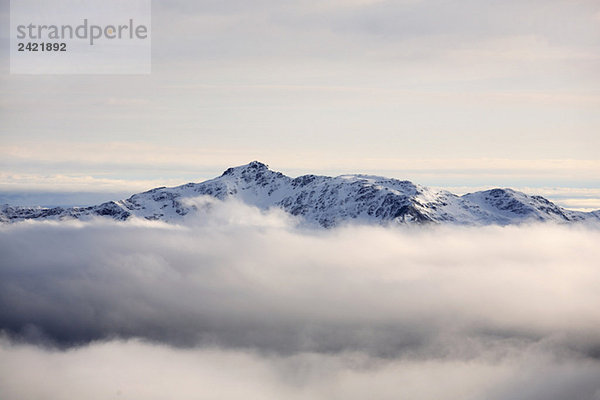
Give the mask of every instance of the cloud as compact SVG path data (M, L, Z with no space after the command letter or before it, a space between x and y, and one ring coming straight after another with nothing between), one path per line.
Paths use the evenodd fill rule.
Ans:
M115 192L120 191L121 195L125 194L130 195L135 191L141 192L147 190L167 184L174 186L183 182L176 180L142 180L113 178L111 177L93 176L79 173L75 174L40 174L0 172L0 187L5 191L19 192L23 194L30 192L44 191L58 193L72 192L77 191L100 192ZM118 198L113 198L109 200L118 200Z
M312 230L298 227L295 220L277 210L263 211L242 204L190 198L201 211L186 226L136 220L126 223L99 220L88 222L28 222L0 227L0 328L5 336L0 343L0 397L8 399L66 399L89 393L92 398L162 398L168 393L183 399L196 397L243 398L389 398L408 397L417 399L462 398L516 399L597 399L600 388L600 310L600 283L595 262L600 256L600 230L582 227L542 225L516 227L392 229L379 227L347 226L332 230Z
M600 209L600 198L565 198L557 202L560 206L567 208L586 212L598 210Z
M545 158L465 157L442 155L438 157L418 157L414 155L373 157L363 152L340 152L330 156L324 149L314 148L309 151L300 149L291 154L274 149L260 149L255 146L237 150L221 150L212 147L177 144L161 145L128 141L99 143L39 142L0 146L0 166L5 168L0 174L0 189L15 191L45 190L50 191L141 191L160 186L174 186L192 181L197 182L218 176L228 167L245 164L254 159L265 161L291 177L311 173L332 176L351 173L364 173L412 180L417 183L442 187L462 185L472 186L466 191L473 191L473 186L508 186L512 187L543 186L575 186L592 188L600 185L597 172L600 168L600 160L594 159Z
M302 353L291 355L267 355L252 351L211 348L177 349L135 340L102 342L61 352L0 340L0 396L7 400L28 400L32 399L65 400L76 398L95 400L114 399L149 400L175 397L182 400L202 398L237 399L311 399L383 399L406 398L425 400L452 398L504 400L559 400L566 399L597 400L599 393L600 364L589 360L553 358L535 348L527 348L500 359L485 355L471 360L441 359L429 360L376 358L360 352L349 352L333 354L317 353Z
M209 342L228 346L255 347L272 351L334 351L357 348L379 354L402 354L406 349L428 351L448 340L459 340L466 333L504 334L527 341L537 341L558 335L577 336L600 324L600 312L595 310L599 294L592 288L599 283L592 262L600 254L595 245L600 235L596 230L554 226L414 229L408 230L351 226L331 231L313 231L294 228L294 221L278 210L265 212L238 203L195 200L201 210L195 222L183 227L146 222L116 223L106 221L62 223L32 222L2 227L1 324L7 331L22 338L39 337L67 345L114 337L140 337L176 345L192 346ZM580 342L583 347L597 344Z

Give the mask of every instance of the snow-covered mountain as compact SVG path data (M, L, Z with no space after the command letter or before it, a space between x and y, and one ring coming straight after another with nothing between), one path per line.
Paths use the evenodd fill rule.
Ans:
M407 181L364 175L346 175L335 177L308 175L292 178L271 170L265 164L255 161L245 165L227 169L221 176L201 183L193 183L171 188L162 187L134 195L125 200L113 201L90 207L54 208L16 207L5 205L0 208L0 222L14 222L29 219L76 219L102 216L120 220L126 220L133 217L170 222L177 222L185 219L187 215L196 211L196 206L185 199L206 195L222 200L233 198L261 209L279 207L291 214L302 218L306 223L329 227L352 221L366 223L446 223L472 225L513 224L536 221L548 221L564 223L582 221L600 221L600 210L588 213L566 210L540 196L532 196L510 189L494 189L458 196L443 190L435 190Z

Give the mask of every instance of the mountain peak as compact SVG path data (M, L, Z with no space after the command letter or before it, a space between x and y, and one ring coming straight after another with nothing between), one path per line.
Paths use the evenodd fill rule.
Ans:
M259 161L253 161L246 165L246 168L261 169L269 169L269 166Z
M247 164L235 167L231 167L226 170L221 176L231 175L237 172L254 171L252 172L266 171L270 171L269 166L259 161L255 160Z

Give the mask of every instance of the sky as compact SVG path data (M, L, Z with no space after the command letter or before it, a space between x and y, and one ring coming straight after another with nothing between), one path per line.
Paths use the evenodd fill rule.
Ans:
M504 185L547 196L566 206L581 209L600 209L600 5L596 0L466 1L419 0L231 1L154 1L152 12L152 73L148 75L9 75L8 41L9 1L0 0L0 200L49 201L59 196L85 202L162 186L196 182L215 177L228 167L259 160L288 175L362 173L383 175L462 192ZM39 197L22 197L36 191Z

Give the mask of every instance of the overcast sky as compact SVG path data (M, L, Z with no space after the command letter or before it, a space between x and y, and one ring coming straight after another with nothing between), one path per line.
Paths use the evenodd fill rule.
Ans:
M438 186L498 186L583 189L600 194L600 4L596 0L466 1L416 0L386 1L361 0L289 1L272 0L246 1L153 1L152 30L153 59L151 76L30 76L9 74L8 43L9 1L0 0L1 52L0 83L0 190L136 191L156 186L198 181L220 174L224 168L258 159L287 174L364 172L381 174Z

